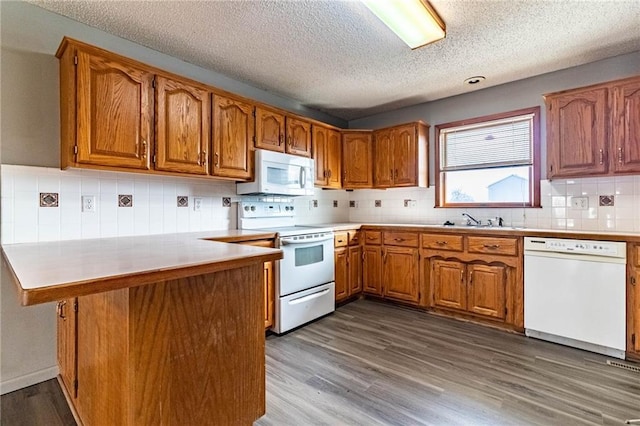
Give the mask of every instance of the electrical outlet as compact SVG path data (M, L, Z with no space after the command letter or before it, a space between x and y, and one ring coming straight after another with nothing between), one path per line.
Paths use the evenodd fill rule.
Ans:
M333 200L333 207L336 208L338 207L338 200Z
M408 207L412 208L417 206L417 202L416 200L406 199L404 201L404 207Z
M318 200L312 200L313 202L313 207L316 208L318 207Z
M96 212L96 201L95 196L91 195L85 195L83 196L82 197L82 212L88 212L92 213Z
M203 199L199 197L195 197L194 199L193 197L193 208L195 212L200 212L202 209Z
M571 197L571 207L576 210L587 210L588 208L588 197Z

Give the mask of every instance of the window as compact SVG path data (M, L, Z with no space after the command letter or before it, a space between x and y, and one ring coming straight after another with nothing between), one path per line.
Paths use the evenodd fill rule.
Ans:
M436 126L436 206L443 207L540 207L539 184L540 180L539 107L532 108L440 125Z

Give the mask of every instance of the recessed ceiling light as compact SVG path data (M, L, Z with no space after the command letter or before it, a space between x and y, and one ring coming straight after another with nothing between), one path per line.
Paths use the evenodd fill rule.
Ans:
M478 84L482 82L486 79L484 76L474 76L464 80L464 84L470 85L474 85Z

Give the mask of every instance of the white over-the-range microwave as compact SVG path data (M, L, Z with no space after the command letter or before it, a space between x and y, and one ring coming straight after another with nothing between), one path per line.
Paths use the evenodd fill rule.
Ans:
M255 178L254 182L238 183L236 189L237 195L278 195L293 196L312 195L314 191L314 159L271 151L255 149Z

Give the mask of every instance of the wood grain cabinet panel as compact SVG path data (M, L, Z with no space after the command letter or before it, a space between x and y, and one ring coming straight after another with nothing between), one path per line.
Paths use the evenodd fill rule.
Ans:
M280 152L285 152L285 135L286 131L285 124L285 115L270 109L262 107L256 107L255 112L255 130L256 134L255 145L256 148L265 149Z
M264 290L264 312L265 330L273 326L275 306L275 291L274 268L274 261L264 262L263 276Z
M338 248L339 247L346 247L348 244L348 232L338 232L334 233L334 247Z
M428 186L428 159L427 155L428 145L428 125L418 122L378 130L374 132L374 150L373 154L374 172L373 184L376 188L418 186Z
M474 253L493 254L514 256L518 255L518 238L498 237L489 237L483 236L481 237L467 236L468 246L468 253Z
M382 296L382 248L378 245L374 246L366 245L363 248L363 269L362 273L363 277L363 293L378 296Z
M68 396L73 399L77 398L77 298L72 298L58 302L57 307L57 358L59 369L59 373Z
M547 174L549 178L572 177L621 173L640 173L640 92L640 76L546 95L545 100L547 107L547 142L548 170Z
M343 174L342 181L344 189L371 188L373 184L372 153L372 137L371 132L365 131L360 131L356 132L343 132L342 138L343 150Z
M334 255L335 269L335 301L338 302L345 300L349 297L349 284L348 261L348 247L340 247L335 249Z
M342 151L342 146L341 137L339 132L326 127L314 124L312 127L312 138L313 156L315 163L315 185L320 187L337 189L342 187L341 177Z
M463 310L467 310L467 302L465 268L463 263L456 261L447 261L438 259L431 262L431 279L434 295L434 302L435 306Z
M385 246L383 252L383 291L384 297L413 303L417 303L420 297L419 286L419 279L418 250L413 248Z
M577 176L595 174L602 174L607 172L607 146L606 139L608 131L607 116L607 88L598 88L592 90L568 93L554 97L548 99L547 121L548 125L548 146L550 163L548 173L550 177Z
M254 134L253 105L242 101L215 95L214 99L213 120L213 175L220 177L245 180L252 178L252 161L250 155L250 148Z
M613 154L612 163L615 172L634 173L640 172L640 78L625 83L621 83L613 87L612 94L613 108L612 112L613 130L613 138L612 142L615 146L615 151Z
M419 243L419 234L411 232L393 231L385 231L383 234L383 243L386 245L400 246L411 247L418 247Z
M349 295L352 296L358 294L362 292L362 250L360 246L349 246L348 249L349 289Z
M506 306L505 294L506 280L506 271L504 266L496 266L473 264L467 265L467 309L473 313L503 320L506 314L505 308Z
M286 117L287 135L287 141L286 152L296 155L311 157L311 126L310 122L296 118L290 117Z
M160 76L156 80L156 144L155 169L166 171L189 173L205 175L209 173L209 165L208 152L210 144L210 92L204 88Z
M77 56L76 93L77 113L76 142L78 163L139 169L150 169L150 151L153 138L152 128L153 104L152 73L109 58L78 51Z
M463 251L463 235L431 234L422 234L422 247L428 249L442 250L449 251Z

